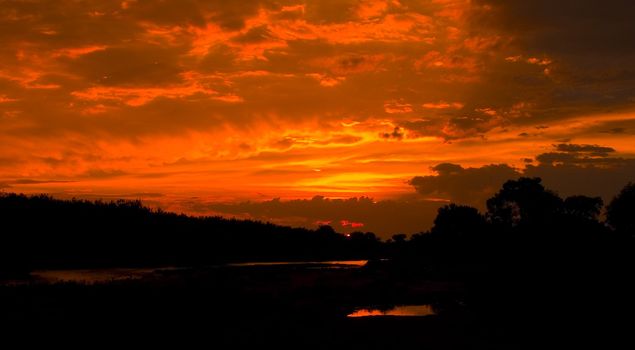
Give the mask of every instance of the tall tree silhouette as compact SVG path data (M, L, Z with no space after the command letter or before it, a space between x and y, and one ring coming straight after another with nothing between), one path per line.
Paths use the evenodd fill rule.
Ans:
M635 235L635 183L628 183L621 191L610 203L607 208L607 222L617 231L631 235Z
M485 225L485 218L479 213L477 209L469 206L459 205L452 203L438 209L438 213L431 231L432 234L438 234L450 239L462 239L471 234L479 233Z
M524 177L517 180L511 180L506 182L498 193L487 201L488 216L492 223L509 227L519 227L524 228L548 225L561 210L563 201L558 195L551 191L544 188L540 178L526 178Z

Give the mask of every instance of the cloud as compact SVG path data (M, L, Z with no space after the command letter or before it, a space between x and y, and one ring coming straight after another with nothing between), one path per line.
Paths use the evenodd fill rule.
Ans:
M282 4L289 3L289 1L248 0L236 2L230 2L219 0L165 0L158 3L151 1L129 1L122 12L139 20L148 21L162 26L187 25L203 26L210 21L218 24L226 30L238 30L244 28L246 20L257 14L260 8L277 8Z
M14 184L22 185L41 184L64 183L74 182L73 181L57 180L45 180L25 179L18 179L11 182Z
M179 55L186 51L182 48L167 48L158 45L138 44L132 47L115 47L98 50L90 51L67 63L71 67L67 69L93 83L105 86L151 86L178 83L182 81L181 74L184 70L179 64Z
M415 188L418 193L426 197L432 197L443 198L457 203L468 204L482 208L484 204L483 198L488 198L498 190L506 180L517 178L520 174L517 170L505 164L491 165L487 165L475 168L464 168L458 164L442 163L431 168L437 175L418 176L411 179L409 183Z
M120 177L129 174L124 171L117 169L90 169L83 173L82 177L93 179L104 179Z
M575 144L556 144L556 150L561 152L578 154L580 153L585 154L591 156L602 157L606 157L610 153L616 152L614 148L595 145Z
M528 165L524 173L528 176L537 176L543 178L544 183L566 196L581 194L592 196L601 196L607 204L628 182L635 181L635 159L609 156L617 152L614 148L595 145L577 144L559 144L554 146L557 151L540 154L536 158L538 165Z
M436 196L455 202L469 204L483 209L486 200L497 192L505 181L523 176L542 178L545 186L565 196L577 195L600 196L608 203L626 183L635 180L635 159L609 156L608 154L617 152L612 148L603 146L583 144L554 144L555 151L540 154L535 157L537 164L533 164L533 159L523 159L527 167L523 170L513 168L506 164L489 165L473 168L464 168L458 164L445 163L432 167L435 175L413 177L409 183L422 195L427 197Z
M467 0L332 1L272 0L224 1L220 0L88 1L3 1L0 16L0 180L18 190L63 192L77 195L167 192L156 201L167 205L174 196L201 197L203 202L273 198L309 198L317 193L331 197L358 197L392 198L412 191L408 178L427 196L470 201L496 189L504 177L535 171L560 182L562 171L624 174L635 151L632 140L635 123L635 54L631 2L612 0L606 2ZM14 184L17 179L64 179L75 183ZM461 164L460 168L435 167L429 176L414 177L422 170L442 163ZM332 220L365 223L352 216ZM482 188L467 189L470 180ZM622 182L622 176L605 181Z
M382 138L387 139L393 139L400 140L404 138L404 134L402 128L398 127L395 127L393 131L389 133L382 133L380 134Z
M548 79L541 83L552 92L547 96L534 96L536 104L556 108L551 112L560 114L593 109L598 110L632 107L633 86L635 66L635 46L632 39L635 35L635 25L628 14L635 9L633 2L628 0L590 1L563 1L555 3L547 0L527 1L478 0L472 8L471 19L474 28L501 33L510 38L509 50L510 54L506 59L517 69L526 64L544 68L543 73Z
M323 1L310 1L305 8L307 19L313 23L321 24L344 23L354 18L356 5L360 1L356 0L325 0Z
M630 41L635 32L635 28L628 14L635 10L635 5L629 0L587 1L578 2L566 1L555 3L548 0L538 0L529 2L520 0L479 0L475 2L488 13L480 13L490 19L496 19L492 24L498 28L509 31L516 35L516 41L539 52L563 52L569 54L585 53L595 55L599 55L607 53L622 53L635 51Z

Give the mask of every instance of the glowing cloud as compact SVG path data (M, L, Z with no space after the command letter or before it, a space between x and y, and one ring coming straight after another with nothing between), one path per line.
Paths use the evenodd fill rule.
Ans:
M549 182L566 189L565 170L612 168L614 181L622 180L635 153L635 89L631 72L635 70L633 3L619 0L613 7L596 2L460 0L250 1L114 1L49 1L46 6L26 6L20 1L4 2L0 15L0 180L3 190L52 193L59 196L90 198L134 197L138 194L151 205L198 214L250 215L217 205L253 202L308 200L317 195L338 199L367 196L379 201L395 200L402 204L415 195L420 200L459 198L452 188L475 198L484 194L469 187L476 184L489 190L497 185L482 179L490 173L496 180L522 173L545 175ZM365 230L386 230L388 225L363 215L310 217L298 212L295 218L275 217L277 221L309 225L324 219L346 231L363 222ZM404 230L415 231L415 219L408 216ZM267 215L251 215L267 220Z

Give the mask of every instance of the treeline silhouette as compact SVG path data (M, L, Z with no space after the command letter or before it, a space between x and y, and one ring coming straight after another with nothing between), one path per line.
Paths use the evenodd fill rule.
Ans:
M452 324L459 324L467 335L504 344L544 343L551 340L620 339L631 345L635 315L635 289L632 282L635 270L635 184L629 183L607 205L598 197L574 196L563 198L543 186L540 178L521 178L509 181L487 202L484 214L469 206L449 204L440 208L431 230L410 236L398 233L384 243L371 233L338 234L328 225L315 230L285 227L261 222L210 217L191 217L149 209L137 201L93 202L82 200L57 200L48 196L0 195L0 268L2 277L26 274L30 269L138 266L200 266L235 261L276 260L371 259L366 268L350 271L267 268L220 268L184 269L162 278L97 285L72 284L0 286L4 309L8 319L42 315L55 319L54 309L69 317L119 320L134 315L139 320L183 320L194 315L216 315L216 320L230 319L247 328L233 327L231 321L219 333L229 332L231 339L247 339L254 333L286 336L288 327L297 327L298 340L320 338L319 329L338 335L331 338L336 342L356 324L358 338L351 341L375 344L369 335L385 331L381 323L338 323L329 329L342 310L358 305L411 303L421 299L438 301L439 319L423 323L453 338ZM389 344L422 333L417 328L400 329L397 322L385 334Z
M635 234L635 184L630 183L605 207L602 198L577 195L564 198L543 186L540 178L521 178L504 183L502 189L486 202L487 211L483 214L473 207L451 203L440 208L430 231L414 234L408 240L406 235L395 235L388 241L393 259L397 262L407 259L408 265L443 266L461 272L459 265L468 265L469 269L486 268L514 261L519 263L540 264L546 261L553 263L557 260L579 259L589 262L599 257L615 259L631 256Z
M114 201L60 200L44 195L1 194L0 199L0 220L2 227L0 235L0 275L14 275L27 272L32 269L55 268L122 267L173 265L180 266L194 266L236 261L285 260L315 260L371 258L377 253L380 242L373 233L358 233L348 236L336 233L330 226L322 226L315 230L288 227L255 221L230 219L219 217L194 217L145 208L140 201L120 200Z
M482 214L474 207L450 204L440 208L431 231L411 235L397 234L383 243L372 232L357 232L347 235L338 234L329 226L322 226L315 230L282 226L257 221L229 219L218 217L194 217L150 209L139 201L121 200L113 201L61 200L45 195L0 194L0 220L2 227L0 238L0 276L18 274L39 268L68 268L172 265L193 266L235 261L280 260L370 259L390 256L392 265L401 267L394 273L421 272L441 277L462 278L474 273L497 270L502 266L515 267L526 266L555 268L566 263L595 269L610 261L631 264L635 231L635 184L630 183L605 207L601 198L582 196L561 197L544 187L539 178L522 178L506 182L498 193L488 200L486 213Z
M527 337L544 340L549 335L579 337L583 334L622 335L631 334L635 312L633 277L635 273L635 184L629 183L606 207L600 197L574 196L563 198L543 186L540 178L521 178L506 182L498 192L486 202L487 211L483 214L473 207L451 204L441 207L430 231L413 235L408 241L404 235L396 235L389 243L392 259L388 262L390 274L405 277L424 275L428 278L463 281L467 288L467 302L470 312L482 315L484 322L492 322L490 329L502 328L509 337L517 339Z

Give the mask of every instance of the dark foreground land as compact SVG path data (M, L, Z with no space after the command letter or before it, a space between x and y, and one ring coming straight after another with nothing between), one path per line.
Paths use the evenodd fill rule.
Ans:
M471 317L465 307L465 286L459 282L428 280L406 276L395 277L382 266L355 268L326 268L299 264L279 266L226 266L158 271L142 278L90 284L76 283L51 283L32 281L0 287L0 320L21 323L80 323L96 325L111 324L134 327L138 325L169 328L171 333L185 329L204 329L204 335L225 348L272 345L280 347L315 348L409 348L413 346L429 348L464 348L471 345L508 346L512 340L501 337L495 326L476 327L479 321ZM346 316L359 309L384 308L403 305L430 305L436 315L419 317L386 316L351 318Z
M481 282L426 278L406 271L396 272L392 262L372 262L361 268L319 268L313 265L253 266L222 266L157 271L142 278L87 284L71 282L64 283L24 282L0 287L0 322L16 325L88 325L93 329L133 329L136 336L150 337L159 343L164 335L197 343L202 340L219 348L257 348L337 349L342 348L369 349L501 349L534 348L562 342L569 345L591 341L603 343L606 348L628 348L632 345L633 305L623 303L629 296L616 295L616 299L599 299L605 294L581 290L580 295L563 295L562 284L534 285L543 281L527 281L519 287L489 280L487 287ZM408 316L346 317L356 310L370 308L389 309L396 305L430 305L435 315L416 317ZM119 333L106 333L105 338L117 337ZM618 347L606 347L609 344L622 344ZM529 288L520 293L516 288ZM507 297L501 293L515 293Z
M485 215L471 207L452 204L440 208L432 230L409 237L397 234L384 242L368 231L342 235L327 226L312 230L278 226L266 223L209 217L197 218L151 210L136 202L112 202L62 201L43 196L0 195L0 322L14 326L28 325L63 326L66 331L89 327L101 333L96 339L115 339L119 334L108 331L114 326L136 330L135 335L160 343L166 336L218 348L373 349L457 349L574 348L592 345L601 349L635 349L635 184L628 184L606 207L600 198L577 196L563 198L543 187L539 178L523 178L509 181L488 201ZM172 266L135 279L113 280L90 284L71 282L51 284L33 277L41 270L136 268L150 270L156 266ZM433 313L426 316L384 316L352 318L346 316L360 309L388 310L397 305L426 305ZM313 261L369 259L364 267L340 268L308 264L261 266L231 264L250 261Z

